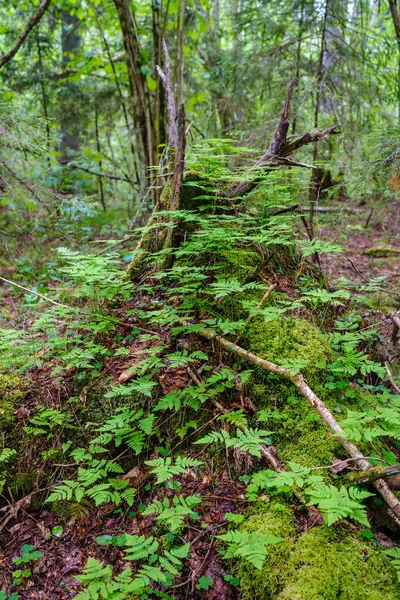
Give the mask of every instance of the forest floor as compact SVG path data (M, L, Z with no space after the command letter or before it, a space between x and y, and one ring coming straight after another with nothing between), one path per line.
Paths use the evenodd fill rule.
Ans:
M28 495L18 504L19 511L14 510L16 518L0 524L0 574L0 589L12 590L10 572L15 568L10 560L16 556L23 544L31 544L43 554L43 559L32 569L32 576L19 594L21 599L68 600L81 588L74 576L84 567L89 555L122 568L124 564L119 549L114 547L101 547L94 541L97 536L116 536L124 532L134 534L151 534L152 520L131 511L116 511L115 506L105 504L84 514L79 521L69 524L63 521L62 532L59 537L50 532L61 522L50 510L34 508L42 494ZM322 265L332 285L342 277L361 284L375 277L385 277L387 282L398 288L400 273L400 202L392 202L371 215L367 207L350 214L340 207L337 213L320 213L317 222L320 237L339 243L347 249L344 253L323 255ZM244 487L234 476L234 464L222 469L210 462L210 473L199 478L190 474L177 479L186 494L201 493L203 499L196 509L198 520L196 527L190 528L191 554L187 576L178 582L179 597L208 600L234 600L238 597L234 588L225 582L226 571L221 562L214 538L221 526L226 525L224 514L247 507ZM303 532L313 525L305 517L296 516L296 527ZM214 581L211 589L199 587L198 582L201 575ZM131 475L139 481L139 487L146 487L146 475L138 471ZM57 390L48 373L48 393L62 396L62 391ZM121 374L115 363L110 372L117 376ZM382 315L382 329L389 333ZM161 499L156 492L151 500ZM310 518L319 519L310 511ZM386 545L392 545L389 537ZM369 216L368 227L364 227Z

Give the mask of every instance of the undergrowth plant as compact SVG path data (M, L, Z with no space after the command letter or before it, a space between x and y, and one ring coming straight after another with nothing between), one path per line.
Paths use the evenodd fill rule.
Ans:
M174 221L183 240L176 248L151 252L145 259L153 268L133 285L123 277L117 253L92 255L61 248L58 287L48 291L51 307L42 298L30 306L32 320L24 330L0 329L0 369L8 369L13 363L22 374L51 364L51 377L74 389L65 408L37 405L24 430L29 437L50 442L66 458L46 500L55 507L69 503L136 511L151 522L153 535L99 536L99 546L116 546L131 565L118 573L107 563L91 556L79 577L82 587L77 600L117 600L166 594L175 579L184 575L190 551L186 528L189 522L198 520L202 499L200 493L184 493L184 478L189 475L195 480L207 469L208 451L220 462L242 454L249 459L247 498L252 503L266 494L288 498L300 493L305 505L317 507L329 527L341 519L351 519L361 526L369 527L364 501L374 494L359 487L342 485L339 478L324 477L305 465L288 462L280 472L258 468L257 461L277 438L274 425L287 419L286 406L270 404L259 413L246 396L261 377L257 368L249 369L238 357L229 362L211 348L202 349L195 335L204 329L245 345L249 325L262 326L287 318L306 317L314 323L332 353L316 365L309 356L278 357L275 362L293 377L317 368L326 374L318 390L350 403L338 408L338 419L348 440L361 442L382 460L384 440L396 446L400 438L400 398L384 388L368 388L366 377L386 378L386 370L364 351L372 331L360 332L358 324L339 317L348 305L352 293L345 287L331 291L308 259L318 254L343 251L337 244L294 235L294 215L273 213L282 206L278 191L290 198L290 182L285 186L267 175L271 200L267 211L255 194L244 206L216 205L215 198L241 175L232 174L220 149L205 154L197 147L187 164L219 182L205 186L195 209L179 210L162 221L163 213L155 213L147 226L136 229L132 237L155 236ZM215 537L225 561L246 560L257 569L261 569L270 547L284 541L276 535L246 531L241 515L225 516L224 531ZM266 295L271 264L283 274L290 271L296 283L292 292L272 291ZM7 447L0 452L0 486L17 452ZM87 406L86 394L99 381L100 397ZM131 482L130 471L137 468L139 483ZM297 401L286 389L286 405ZM163 266L167 254L173 258L168 269ZM45 455L51 468L53 455L49 452ZM265 380L273 387L278 377Z

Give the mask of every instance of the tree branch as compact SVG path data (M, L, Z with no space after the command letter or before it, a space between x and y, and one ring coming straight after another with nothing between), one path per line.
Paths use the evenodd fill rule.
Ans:
M290 108L293 91L296 80L292 80L289 85L287 95L281 113L274 136L267 150L261 158L249 169L249 175L252 170L256 171L261 168L270 169L280 165L297 166L306 168L317 169L314 165L296 162L289 157L294 151L303 146L325 139L331 135L340 133L336 126L325 130L315 129L308 133L289 141L287 140L290 118ZM248 193L258 185L260 178L255 174L255 178L248 181L236 182L231 185L227 194L227 198L236 198L244 195Z
M223 338L208 330L202 330L197 333L201 336L217 343L228 351L263 369L276 374L293 383L302 395L306 398L319 414L322 419L335 435L335 437L347 451L351 457L355 459L355 463L361 471L367 471L373 467L354 444L346 439L344 432L322 400L320 400L308 385L304 377L300 374L292 375L289 370L267 360L263 359L258 356ZM390 509L390 514L397 524L400 524L400 502L388 485L383 479L377 479L372 483Z
M165 61L165 74L157 64L157 70L165 86L167 99L168 119L168 146L175 149L177 141L177 135L176 112L173 88L171 76L171 68L169 54L165 40L163 38L162 43Z
M46 11L50 5L51 0L42 0L38 10L32 17L18 37L14 44L9 51L0 58L0 69L4 67L15 55L18 51L33 28L38 24Z

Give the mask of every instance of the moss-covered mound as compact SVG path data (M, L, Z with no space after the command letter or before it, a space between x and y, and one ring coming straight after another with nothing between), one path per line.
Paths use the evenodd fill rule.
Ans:
M257 570L244 560L239 563L238 574L241 594L244 600L328 600L400 600L400 589L395 572L387 558L379 548L353 537L345 530L337 530L323 526L298 534L294 526L292 512L289 507L276 503L271 503L251 514L244 522L242 527L251 532L255 531L272 534L284 538L283 542L269 547L268 554L261 570Z
M324 372L324 365L332 356L332 351L327 337L316 327L305 319L300 319L281 317L268 322L253 321L250 325L246 334L247 345L250 350L262 358L278 363L285 361L301 360L310 362L304 367L303 371L307 378L320 379L319 375Z
M259 369L256 373L251 385L250 394L255 404L261 409L266 409L270 415L266 426L273 431L273 442L277 449L280 459L285 462L294 461L312 467L332 463L334 451L340 447L328 428L306 399L302 397L295 386L279 377ZM325 365L333 356L328 339L318 328L304 319L287 318L281 317L269 322L252 322L246 333L246 348L263 358L282 365L286 361L307 360L309 361L302 371L314 391L334 410L338 400L324 388L327 373Z

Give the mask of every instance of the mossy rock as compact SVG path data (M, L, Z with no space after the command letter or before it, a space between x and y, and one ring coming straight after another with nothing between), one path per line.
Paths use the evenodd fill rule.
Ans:
M14 413L16 404L24 395L21 378L15 374L0 374L0 431L9 431L13 428L15 421Z
M268 553L261 570L256 569L242 558L236 571L239 578L241 597L246 600L335 600L400 600L400 589L395 571L381 549L359 540L346 530L338 530L324 526L315 528L300 534L296 533L291 508L274 501L251 513L242 524L242 529L251 532L257 531L278 536L284 538L281 543L268 547Z

